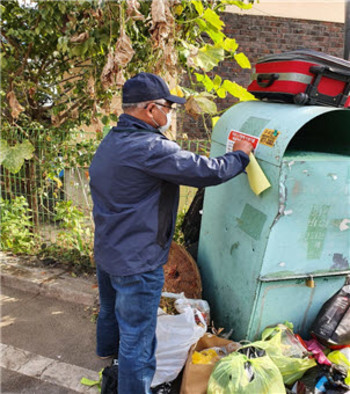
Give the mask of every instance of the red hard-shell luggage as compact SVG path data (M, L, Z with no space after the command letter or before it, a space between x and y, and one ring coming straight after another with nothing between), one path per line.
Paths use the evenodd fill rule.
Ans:
M319 52L305 49L306 50L297 50L264 57L257 62L248 90L258 98L270 101L278 101L298 104L325 105L340 107L350 107L350 62L336 57Z

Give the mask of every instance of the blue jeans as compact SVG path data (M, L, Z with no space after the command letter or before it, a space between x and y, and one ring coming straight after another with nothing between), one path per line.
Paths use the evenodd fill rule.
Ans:
M163 267L161 266L155 270L140 274L122 277L110 275L97 266L97 271L100 299L100 310L97 322L97 355L103 357L118 354L118 394L147 394L151 393L150 389L156 366L155 354L156 340L155 332L157 319L157 312L164 280Z

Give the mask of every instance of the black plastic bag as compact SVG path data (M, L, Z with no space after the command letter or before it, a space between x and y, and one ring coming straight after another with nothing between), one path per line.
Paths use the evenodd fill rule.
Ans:
M322 343L328 345L343 345L350 344L350 284L346 284L326 302L323 305L311 327L311 333Z
M102 373L101 394L114 394L118 393L118 360L113 358L112 365L108 366L103 369Z

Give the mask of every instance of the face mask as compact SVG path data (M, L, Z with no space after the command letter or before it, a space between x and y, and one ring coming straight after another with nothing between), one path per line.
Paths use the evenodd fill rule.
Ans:
M171 124L172 120L172 114L171 112L167 113L165 113L162 109L158 107L159 110L166 116L167 120L166 124L162 126L158 126L158 130L162 133L163 133L168 130Z

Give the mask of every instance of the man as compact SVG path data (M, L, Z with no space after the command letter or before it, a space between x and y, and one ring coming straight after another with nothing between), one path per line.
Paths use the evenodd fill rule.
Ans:
M252 146L247 142L236 142L234 151L217 158L209 158L184 151L174 142L167 139L162 133L169 127L174 104L184 104L186 99L171 95L166 83L158 76L148 73L140 73L126 82L123 87L123 113L120 117L117 126L113 127L101 143L93 159L90 169L90 184L94 206L93 210L95 225L95 256L100 298L100 311L97 323L97 355L104 358L118 353L119 370L118 383L118 394L151 394L150 387L155 370L155 351L156 343L155 332L158 307L164 280L163 267L167 260L176 218L180 184L198 187L212 186L227 181L242 172L248 163Z

